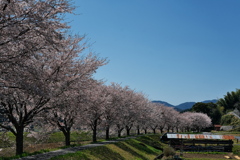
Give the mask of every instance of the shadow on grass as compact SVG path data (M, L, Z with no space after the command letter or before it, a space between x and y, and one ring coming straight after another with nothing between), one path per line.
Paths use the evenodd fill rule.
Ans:
M139 143L133 140L129 140L131 141L126 141L126 143L135 148L139 150L148 154L158 155L154 152L154 151L149 148L143 143Z
M75 152L77 153L71 153L64 155L57 156L50 159L51 160L64 160L68 159L75 160L92 160L88 158L84 153L80 152Z
M136 157L141 158L143 160L149 160L143 156L139 154L135 151L133 150L123 143L120 142L120 143L113 144L120 148L128 152ZM135 148L137 147L135 146L134 146Z
M113 151L105 146L99 146L101 147L97 147L89 149L90 152L89 153L94 156L100 158L98 159L104 160L108 159L109 160L124 160L124 159L120 154Z
M153 147L156 149L163 151L163 147L165 147L160 143L159 139L160 141L160 139L158 135L155 135L151 136L146 136L138 137L137 140L141 141L143 143Z

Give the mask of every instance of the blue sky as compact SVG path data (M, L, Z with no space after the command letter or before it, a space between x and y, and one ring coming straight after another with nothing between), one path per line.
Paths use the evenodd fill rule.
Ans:
M208 100L222 98L227 92L235 90L240 87L240 8L240 0L125 0L72 0L77 7L75 11L76 15L67 16L67 21L71 21L72 32L82 35L86 33L86 38L91 45L89 51L93 51L101 57L105 57L109 60L109 64L100 68L95 75L96 78L105 80L107 85L111 82L121 83L123 87L127 85L137 91L141 91L147 95L150 100L160 100L168 102L174 105L190 101L199 102L204 100Z

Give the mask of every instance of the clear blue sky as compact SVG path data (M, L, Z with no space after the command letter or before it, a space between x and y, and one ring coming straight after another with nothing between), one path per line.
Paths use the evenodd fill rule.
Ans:
M99 69L95 76L96 78L105 80L108 85L111 82L121 83L124 86L128 85L133 89L144 92L150 100L160 100L168 102L174 105L190 101L199 102L204 100L208 100L221 98L229 91L235 91L240 85L240 0L74 0L74 5L77 6L75 13L80 14L66 17L72 27L72 32L82 35L86 33L88 42L92 44L91 49L101 57L105 57L109 60L109 64Z

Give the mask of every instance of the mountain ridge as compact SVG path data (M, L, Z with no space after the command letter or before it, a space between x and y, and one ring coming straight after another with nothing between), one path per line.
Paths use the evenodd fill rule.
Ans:
M185 102L178 105L173 105L167 102L158 100L151 101L154 103L159 103L169 107L172 107L179 111L187 110L188 109L192 108L192 107L195 103L199 103L197 102ZM211 100L205 100L200 102L204 103L208 103L213 102L211 103L215 103L218 101L215 99Z

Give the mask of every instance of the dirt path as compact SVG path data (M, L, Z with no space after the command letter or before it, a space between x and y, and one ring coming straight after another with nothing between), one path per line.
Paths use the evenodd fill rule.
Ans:
M44 153L31 156L25 157L23 157L15 160L47 160L53 157L66 154L69 153L75 153L75 152L90 148L101 146L108 144L115 143L120 141L124 141L128 139L137 138L134 136L131 137L123 138L115 140L106 141L93 144L88 144L88 145L72 147L64 149L61 149L54 151Z

